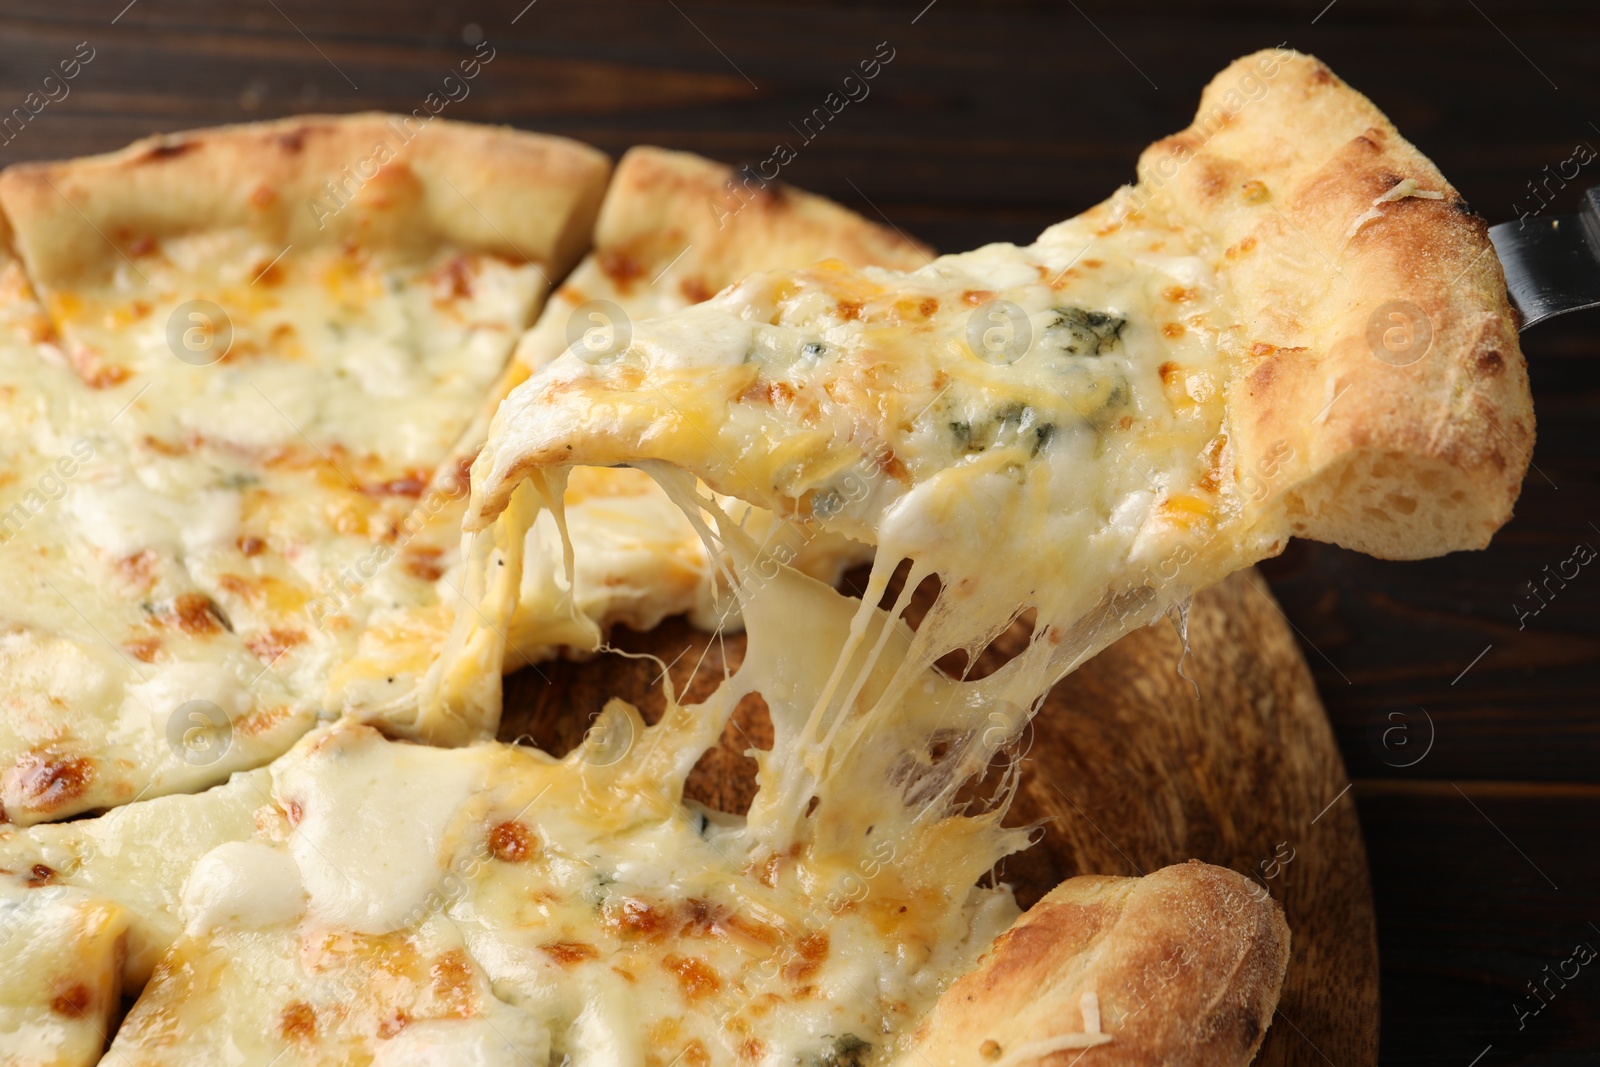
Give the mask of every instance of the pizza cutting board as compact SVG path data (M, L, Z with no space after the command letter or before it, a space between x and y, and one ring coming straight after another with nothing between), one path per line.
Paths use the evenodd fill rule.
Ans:
M1325 1065L1368 1067L1377 1061L1379 963L1366 857L1348 781L1311 675L1261 575L1250 569L1197 596L1188 615L1188 654L1174 626L1161 622L1128 635L1055 687L1034 722L1011 823L1046 820L1044 837L1032 849L1008 859L1001 873L1026 908L1062 879L1081 873L1135 875L1194 857L1254 876L1284 907L1294 946L1280 1006L1255 1063L1268 1067ZM614 695L631 701L653 722L663 708L654 662L604 654L586 662L548 662L508 677L502 740L524 737L558 755L578 744L593 715ZM611 643L629 652L650 652L667 662L684 701L702 700L743 657L743 635L711 637L674 618L647 634L619 628ZM755 764L741 753L772 744L764 711L747 700L688 780L688 794L712 807L743 812L753 794ZM996 641L995 655L1026 636L1018 630Z

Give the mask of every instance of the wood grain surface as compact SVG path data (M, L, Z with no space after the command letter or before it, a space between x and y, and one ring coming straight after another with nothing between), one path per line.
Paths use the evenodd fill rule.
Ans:
M0 116L9 114L80 41L96 49L69 92L0 140L0 163L109 150L147 133L306 112L380 108L411 112L482 39L496 56L446 116L570 134L614 153L644 141L754 165L785 139L800 149L782 176L947 250L1030 237L1130 180L1139 149L1188 123L1202 84L1234 56L1282 42L1318 55L1379 105L1490 221L1574 210L1581 186L1600 182L1600 162L1565 183L1551 179L1580 143L1600 147L1600 8L1591 0L1146 0L1138 6L1093 0L736 3L671 0L508 0L504 3L379 0L136 0L0 0ZM1356 786L1334 810L1355 801L1371 862L1382 973L1382 1062L1446 1067L1593 1064L1600 1048L1600 974L1592 966L1535 1001L1529 988L1585 943L1600 940L1600 576L1589 567L1520 623L1514 607L1583 540L1600 547L1600 326L1593 315L1555 321L1525 335L1540 435L1518 514L1488 550L1419 563L1389 563L1300 542L1261 569L1295 629ZM896 50L866 99L849 105L817 138L801 145L792 127L883 41ZM1350 1064L1325 1046L1332 1067Z
M1286 620L1259 575L1252 569L1196 597L1189 615L1187 656L1176 626L1164 621L1131 633L1054 688L1030 727L1012 824L1040 823L1043 833L1036 846L1005 861L1000 873L1027 907L1065 878L1084 873L1135 875L1194 857L1251 874L1284 906L1294 948L1279 1010L1256 1062L1267 1067L1308 1067L1325 1062L1364 1067L1377 1063L1378 950L1364 849L1349 785L1311 676ZM653 723L665 708L657 661L606 654L583 662L554 662L510 676L501 738L523 738L559 754L577 745L594 714L614 695L632 701ZM612 642L627 653L648 653L667 665L681 701L701 700L743 660L743 634L714 637L672 620L648 633L618 630ZM764 708L747 699L689 778L687 794L714 808L743 813L755 791L755 764L744 752L772 745ZM1016 626L984 653L997 660L1020 651L1027 633Z

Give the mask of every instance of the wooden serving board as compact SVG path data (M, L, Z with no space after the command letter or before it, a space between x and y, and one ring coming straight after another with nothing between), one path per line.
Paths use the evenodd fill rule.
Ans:
M1366 858L1349 783L1311 676L1282 614L1257 571L1249 570L1196 597L1190 612L1188 656L1174 627L1161 622L1125 637L1055 687L1035 721L1011 823L1048 820L1040 843L1007 861L1002 873L1026 908L1061 880L1079 873L1135 875L1194 857L1255 876L1284 907L1294 946L1280 1006L1256 1062L1267 1067L1326 1065L1365 1067L1377 1063L1378 959ZM584 662L548 662L508 678L502 740L525 736L558 755L578 744L592 716L613 695L633 701L652 722L664 707L651 661L606 655ZM668 662L682 700L701 700L743 657L743 635L715 638L670 619L649 634L620 630L611 636L618 649L650 652ZM772 744L764 712L747 701L734 715L718 748L707 753L689 779L688 794L713 807L742 813L754 791L754 762L741 753Z

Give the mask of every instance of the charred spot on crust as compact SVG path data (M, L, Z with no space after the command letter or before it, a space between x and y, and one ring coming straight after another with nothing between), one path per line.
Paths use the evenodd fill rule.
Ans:
M1235 185L1237 179L1236 168L1229 164L1209 156L1202 155L1195 158L1200 170L1196 187L1200 194L1210 200L1221 200Z
M1247 235L1239 241L1225 250L1224 255L1226 259L1234 260L1252 251L1257 245L1257 238L1253 235Z
M317 1021L315 1009L306 1001L296 1001L287 1005L281 1012L279 1022L279 1032L284 1040L292 1042L309 1040L315 1036Z
M620 291L627 292L633 282L645 275L645 269L638 259L628 253L612 250L601 250L596 257L597 264L603 273L616 284Z
M420 497L429 484L430 474L426 471L411 471L404 475L382 482L363 484L360 489L369 496Z
M817 973L830 948L829 936L824 930L805 935L798 939L794 946L797 957L786 964L783 970L784 977L792 981L804 981Z
M267 631L251 635L245 642L247 648L259 659L268 664L274 664L290 649L304 643L306 636L303 631L284 628L272 628Z
M469 997L472 991L472 968L464 952L459 949L451 949L443 953L435 960L430 969L430 975L435 993L443 999L459 1001Z
M231 632L232 627L223 610L207 595L200 593L185 593L178 596L167 606L156 613L163 624L176 627L186 633L197 636L213 634L226 630Z
M600 952L595 946L581 942L559 941L540 946L541 950L557 962L565 966L599 958Z
M1269 358L1263 361L1249 376L1248 385L1253 394L1267 390L1273 383L1278 375L1279 365L1277 360Z
M673 920L671 915L643 900L632 897L626 897L619 900L608 901L605 911L605 921L619 936L652 938L661 935Z
M1474 361L1474 369L1476 376L1486 378L1498 376L1504 370L1504 360L1502 354L1497 350L1492 349L1477 355Z
M441 562L442 549L434 547L423 547L406 550L403 569L412 576L426 582L437 581L443 574L445 569Z
M303 149L304 145L305 131L301 129L279 135L277 139L280 147L290 154L299 154Z
M28 801L30 808L42 812L52 811L84 795L95 776L94 764L85 757L63 757L47 752L35 752L18 761L8 775Z
M84 1017L93 997L88 987L81 983L74 983L64 989L57 987L57 995L50 1001L50 1010L56 1014L73 1018Z
M1252 1051L1261 1040L1265 1031L1260 1018L1264 1005L1248 1000L1244 1002L1218 1011L1211 1018L1213 1031L1220 1036L1227 1035L1237 1042L1236 1047L1245 1052Z
M677 978L680 991L687 1000L694 1001L720 989L721 981L715 971L701 959L670 954L662 958L661 965Z
M142 159L149 161L161 161L176 158L186 154L198 147L198 141L179 141L158 144L150 148Z
M529 829L518 821L506 821L495 826L489 832L487 842L492 855L501 862L514 863L524 861L537 846Z

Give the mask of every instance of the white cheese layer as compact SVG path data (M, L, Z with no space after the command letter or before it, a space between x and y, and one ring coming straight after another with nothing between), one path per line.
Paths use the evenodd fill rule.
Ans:
M0 664L7 682L0 710L0 820L27 824L215 784L282 753L320 717L336 716L361 697L340 674L372 622L394 628L397 614L425 627L439 610L440 559L453 541L412 522L413 513L442 498L459 512L463 489L431 477L474 414L544 292L539 266L446 249L422 253L261 247L239 232L142 241L130 266L101 287L47 293L42 308L15 262L0 261L0 551Z
M114 1039L112 1062L138 1064L395 1062L496 1063L569 1056L574 1063L663 1065L680 1055L705 1063L791 1063L846 1048L874 1057L889 1054L899 1029L915 1020L1017 914L1008 891L908 884L878 852L843 863L825 856L757 857L738 818L708 813L682 799L682 779L721 729L715 709L672 708L661 723L647 728L632 709L617 703L607 712L636 742L619 750L590 744L560 761L531 749L492 743L446 750L388 741L369 728L348 724L319 728L272 765L205 794L140 802L93 820L14 831L0 841L0 866L57 861L50 877L63 892L86 894L108 885L143 957L159 956L152 975L132 974L126 988L139 999ZM81 937L60 935L72 952Z
M6 1064L16 1067L87 1067L99 1061L107 1030L119 1007L119 961L127 916L116 904L78 889L53 884L41 873L0 874L0 977L0 1050Z
M1007 755L1041 697L1062 675L1132 627L1158 617L1198 588L1275 549L1282 532L1239 491L1228 434L1226 389L1242 356L1230 300L1216 270L1221 251L1118 198L1022 247L994 245L904 274L831 265L755 276L708 302L661 319L634 323L630 345L595 359L571 352L550 362L503 403L474 471L466 588L483 616L458 619L450 648L428 680L432 715L471 714L499 695L483 669L505 656L503 627L529 568L546 567L559 550L569 585L585 552L564 505L579 465L633 464L655 477L702 539L725 594L738 604L750 638L742 666L705 702L682 712L695 729L717 729L740 698L759 692L772 714L775 746L757 754L760 787L746 822L714 833L718 849L763 870L797 869L810 892L842 900L864 883L863 912L880 900L918 900L917 935L895 931L903 956L962 942L956 927L973 922L960 894L1028 835L1000 826L1016 777ZM811 523L876 545L877 557L866 594L856 602L798 574L773 551L773 530L745 530L705 487L768 509L800 530ZM1033 632L1023 652L984 678L934 666L955 652L970 662L1026 612ZM915 629L901 617L922 579L938 578L939 597ZM537 970L536 956L509 954L486 967L508 985ZM857 957L864 970L830 989L829 1005L876 970L880 990L890 973ZM885 1011L878 1050L895 1046L906 1020ZM911 561L901 594L885 600L896 566ZM656 754L662 766L700 751L688 744ZM867 956L884 945L882 929L857 943ZM606 978L589 1001L608 1004Z

